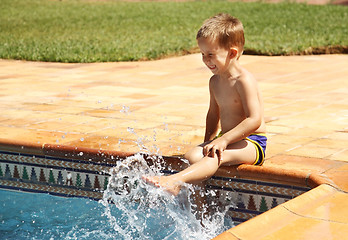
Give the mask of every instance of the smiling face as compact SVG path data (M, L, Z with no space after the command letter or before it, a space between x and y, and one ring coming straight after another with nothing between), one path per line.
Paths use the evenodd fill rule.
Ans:
M207 38L198 38L197 42L201 52L203 61L210 70L211 70L213 74L217 75L225 73L228 69L231 61L232 60L231 55L231 51L221 47L216 43L212 41Z

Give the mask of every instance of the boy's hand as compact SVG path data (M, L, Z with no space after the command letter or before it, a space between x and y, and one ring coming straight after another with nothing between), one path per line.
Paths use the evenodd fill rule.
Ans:
M203 152L204 156L209 156L215 158L217 155L219 162L222 161L222 157L223 151L227 148L227 144L223 139L222 137L219 138L214 140L210 143L204 146L203 148Z

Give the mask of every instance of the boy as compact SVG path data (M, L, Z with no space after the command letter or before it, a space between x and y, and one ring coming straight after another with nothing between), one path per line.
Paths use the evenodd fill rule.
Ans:
M214 175L221 165L226 166L241 164L262 165L264 160L266 143L267 139L265 135L266 129L263 114L263 105L256 81L252 75L239 64L239 58L242 54L244 46L244 32L242 24L239 20L227 14L221 13L205 21L198 32L196 37L202 56L203 61L213 74L209 82L210 100L209 109L206 118L206 127L204 143L194 148L184 155L189 160L190 166L181 172L168 176L143 176L144 180L175 195L179 193L183 183L200 183ZM219 121L221 126L221 130L217 137Z

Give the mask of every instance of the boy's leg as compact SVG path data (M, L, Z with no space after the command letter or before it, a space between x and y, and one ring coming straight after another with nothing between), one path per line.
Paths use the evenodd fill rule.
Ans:
M190 162L190 166L191 165L198 162L199 161L204 157L203 152L203 147L207 144L211 142L212 141L209 141L201 144L191 149L187 152L185 153L184 158L188 160Z
M223 153L223 158L220 164L221 165L227 166L244 164L248 164L252 165L255 161L257 156L257 151L254 145L254 144L249 141L245 140L240 141L232 144L228 146L226 150Z
M144 176L143 179L147 182L152 184L158 187L162 187L169 192L175 195L177 195L179 192L183 183L200 183L214 174L218 168L217 159L214 162L214 158L208 157L204 157L196 163L191 165L187 168L178 173L166 176L159 176L151 177Z
M181 187L184 182L182 178L182 172L180 172L175 174L167 176L143 176L143 180L147 182L152 184L157 187L162 187L168 191L170 193L176 195L180 192ZM203 152L203 146L207 143L203 143L203 144L197 146L187 152L184 156L184 158L188 160L190 164L189 168L193 166L194 164L198 162L204 157ZM195 184L202 185L202 180L198 182ZM182 171L187 171L187 169L186 169ZM194 182L189 182L192 183Z
M173 175L182 182L189 183L193 183L200 182L209 178L214 175L218 168L222 165L231 165L248 164L252 164L255 162L257 154L254 145L250 142L246 140L242 140L240 141L229 145L223 153L222 159L220 162L217 157L203 156L203 153L201 159L188 167L185 170ZM198 155L200 154L194 153Z
M255 146L254 148L253 144L246 140L243 140L236 143L230 144L227 148L223 153L223 157L220 162L217 157L213 158L209 156L203 156L203 158L182 171L178 173L169 176L163 177L144 177L144 180L158 186L164 187L165 189L175 195L179 193L182 183L198 183L203 181L209 178L214 175L218 168L222 165L238 165L244 163L249 164L253 164L257 156ZM199 154L196 151L195 154Z

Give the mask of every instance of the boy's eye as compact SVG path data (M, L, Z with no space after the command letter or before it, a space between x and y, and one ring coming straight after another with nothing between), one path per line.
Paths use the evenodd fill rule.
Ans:
M206 56L211 57L215 55L213 53L209 53L207 54L201 53L203 57Z

